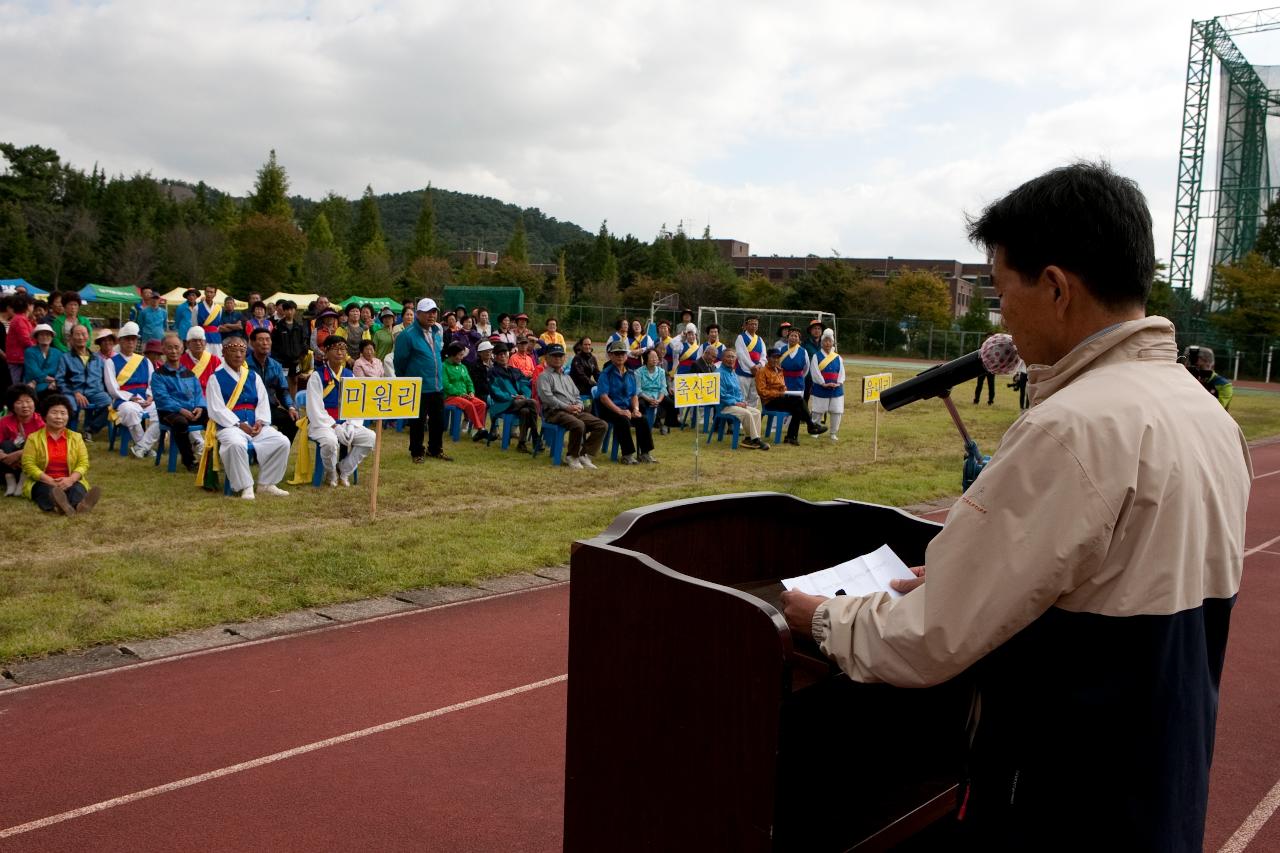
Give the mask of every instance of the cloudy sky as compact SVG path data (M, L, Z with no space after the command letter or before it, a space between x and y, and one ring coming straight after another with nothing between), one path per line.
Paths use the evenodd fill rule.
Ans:
M14 2L0 0L0 139L51 146L77 166L197 180L243 195L270 148L276 149L296 191L316 198L330 190L355 198L369 182L379 193L435 186L495 196L594 229L606 218L612 231L651 238L663 223L748 241L755 253L979 258L963 237L963 216L1034 174L1073 158L1105 158L1140 182L1153 206L1159 256L1168 257L1190 20L1241 10L1215 0L1050 0L1036 3L894 2L569 2L454 0L359 2ZM1280 39L1273 33L1240 37L1239 44L1254 63L1280 62Z

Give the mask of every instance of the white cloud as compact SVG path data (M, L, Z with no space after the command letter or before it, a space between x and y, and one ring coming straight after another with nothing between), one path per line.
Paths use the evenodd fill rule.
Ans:
M6 81L0 125L11 142L51 145L73 163L207 181L235 193L246 193L268 149L275 147L298 192L316 197L331 189L353 198L370 182L378 191L402 191L426 184L497 196L594 229L600 221L648 240L661 224L686 218L695 233L708 218L717 234L747 240L761 252L976 256L963 240L963 214L1044 169L1075 157L1106 157L1145 187L1159 228L1157 251L1167 255L1189 21L1225 11L1161 2L898 2L730 3L408 2L183 3L141 1L0 6L0 73Z

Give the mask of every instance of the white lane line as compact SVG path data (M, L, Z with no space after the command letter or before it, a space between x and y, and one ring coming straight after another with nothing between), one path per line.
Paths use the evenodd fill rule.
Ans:
M348 733L168 783L0 830L0 839L8 838L175 790L210 781L322 749L503 699L551 685L566 681L567 673L557 676L386 723Z
M1221 849L1218 853L1241 853L1249 844L1274 813L1280 805L1280 781L1277 782Z
M1280 474L1280 469L1269 472L1264 474L1256 475L1252 478L1255 480Z
M323 632L361 627L374 622L423 614L465 605L491 601L502 598L555 588L569 583L557 581L523 589L471 598L460 601L428 606L331 625L322 625L315 628L251 640L239 641L225 645L162 657L32 684L10 687L0 690L0 699L25 692L81 680L134 671L138 669L216 653L221 653Z
M1253 548L1246 551L1243 556L1246 558L1254 554L1262 551L1272 545L1280 541L1280 536L1278 536Z

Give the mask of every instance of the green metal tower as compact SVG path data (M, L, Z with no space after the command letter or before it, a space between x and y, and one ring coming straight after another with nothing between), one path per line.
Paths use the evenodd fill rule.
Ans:
M1200 213L1209 91L1213 59L1217 57L1222 67L1226 97L1215 204L1213 253L1212 268L1240 259L1252 249L1271 195L1266 127L1267 115L1280 115L1280 91L1270 91L1235 43L1231 36L1280 29L1280 6L1192 22L1186 85L1169 279L1180 303L1189 310ZM1211 277L1204 299L1211 309L1216 308Z

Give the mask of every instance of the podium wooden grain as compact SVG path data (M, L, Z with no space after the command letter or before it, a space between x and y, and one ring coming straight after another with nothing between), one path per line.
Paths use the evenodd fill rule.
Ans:
M564 850L576 853L603 851L888 850L954 810L971 692L962 678L927 690L856 684L834 669L807 638L793 637L777 607L781 578L815 571L888 544L910 565L923 564L925 547L941 526L888 507L845 501L812 503L774 492L698 498L624 512L602 535L577 544L572 557Z

